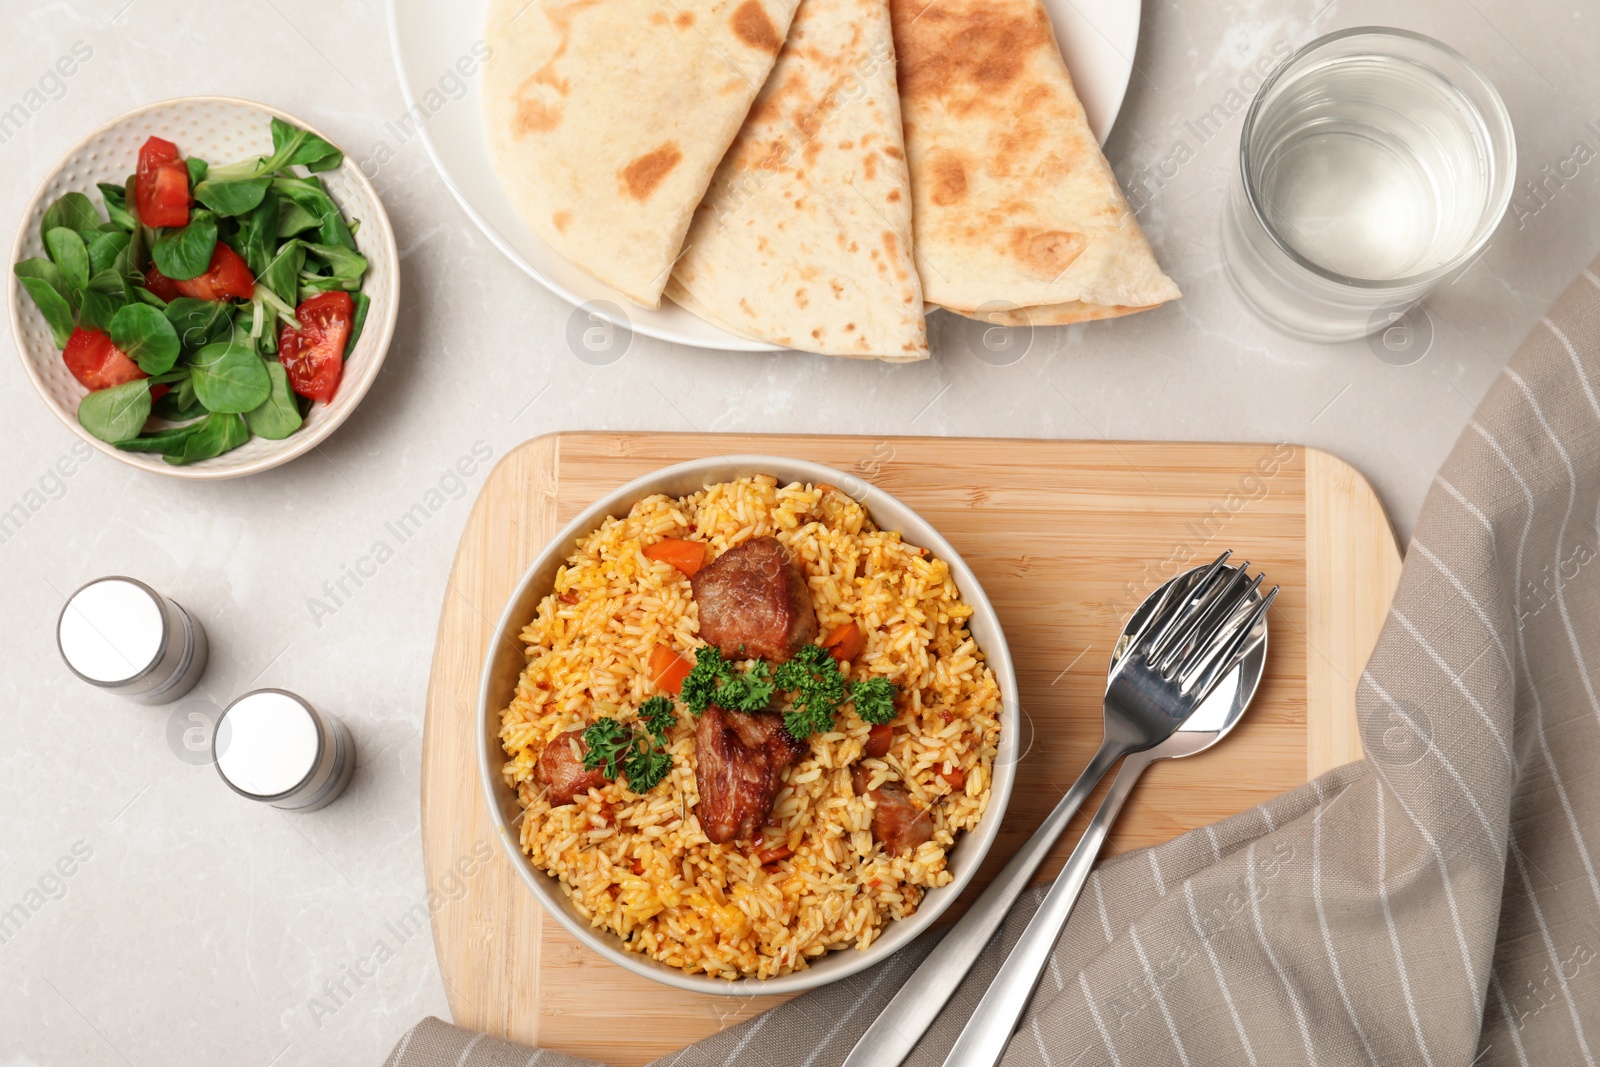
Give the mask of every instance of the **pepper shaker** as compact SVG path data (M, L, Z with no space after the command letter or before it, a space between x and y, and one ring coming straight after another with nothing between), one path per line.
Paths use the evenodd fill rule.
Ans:
M248 692L226 707L213 735L213 759L220 778L239 795L286 810L306 812L326 806L342 793L352 777L355 764L354 742L347 728L335 717L318 711L308 701L286 690L268 688Z
M87 583L69 597L57 621L58 650L69 669L83 681L142 704L152 705L173 702L192 690L205 670L209 647L203 626L182 607L144 583L125 576L107 576Z

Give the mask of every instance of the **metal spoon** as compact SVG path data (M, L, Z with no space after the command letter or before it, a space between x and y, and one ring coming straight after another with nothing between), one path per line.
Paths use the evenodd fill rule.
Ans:
M895 1067L904 1061L954 993L1087 796L1119 758L1158 745L1169 738L1181 723L1171 719L1132 714L1109 702L1104 709L1104 738L1088 765L1032 836L1024 843L959 921L954 924L860 1039L840 1067ZM1114 649L1110 678L1114 680L1128 649L1139 639L1172 637L1214 587L1231 554L1225 551L1211 565L1177 576L1152 593L1132 615ZM1195 711L1198 716L1237 702L1240 714L1259 681L1265 657L1264 647L1250 651Z
M1255 691L1265 653L1266 631L1265 616L1278 590L1256 597L1260 576L1250 586L1246 599L1250 608L1231 638L1200 658L1195 669L1199 678L1253 640L1252 656L1159 745L1128 755L1102 803L1057 879L1002 966L945 1060L945 1067L991 1067L998 1063L1049 961L1050 955L1077 901L1110 828L1139 777L1155 760L1187 757L1203 751L1221 741L1241 719ZM1111 675L1116 678L1132 641L1126 631L1114 656ZM1166 660L1166 651L1158 640L1150 659ZM1238 569L1234 581L1244 579L1244 568ZM1129 628L1133 630L1139 621L1137 613ZM1183 643L1179 639L1166 647L1174 648Z

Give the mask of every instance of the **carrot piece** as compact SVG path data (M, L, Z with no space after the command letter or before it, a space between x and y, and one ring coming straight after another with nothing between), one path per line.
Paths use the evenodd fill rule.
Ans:
M871 758L881 758L887 754L891 746L893 729L890 724L873 725L868 732L868 738L864 747L864 756Z
M651 650L648 668L652 680L658 687L675 695L679 694L683 682L692 669L692 663L663 644L658 644Z
M827 648L838 662L853 662L865 648L865 635L858 624L852 620L833 629L824 639L823 647Z
M793 851L786 843L769 849L764 849L758 852L756 858L759 865L764 866L780 861L793 855Z
M705 564L706 543L668 537L643 548L643 554L651 560L668 563L688 577L693 577Z

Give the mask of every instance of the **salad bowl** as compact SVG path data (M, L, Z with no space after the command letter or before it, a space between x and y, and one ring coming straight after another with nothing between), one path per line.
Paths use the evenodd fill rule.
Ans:
M217 457L175 466L156 453L126 451L91 434L79 421L77 408L89 391L69 371L46 319L14 272L10 277L9 304L11 331L25 371L47 407L74 433L96 449L127 465L176 478L211 480L233 478L276 467L318 446L350 415L376 379L392 337L398 308L399 265L392 227L374 188L349 156L318 175L334 203L356 231L354 240L368 267L360 290L371 300L365 323L352 350L346 353L341 380L331 400L311 404L298 430L279 440L256 436ZM120 186L135 167L141 144L154 135L175 143L184 154L220 164L272 153L271 124L277 119L322 137L313 126L268 105L227 97L185 97L146 105L126 113L99 127L70 149L43 178L19 221L11 263L47 255L40 231L46 210L69 191L83 193L104 214L98 182Z

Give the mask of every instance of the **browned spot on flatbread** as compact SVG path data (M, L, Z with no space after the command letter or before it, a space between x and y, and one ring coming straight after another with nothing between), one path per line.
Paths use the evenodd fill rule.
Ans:
M942 206L952 205L965 198L967 191L967 178L965 168L959 156L948 150L930 156L928 163L928 173L931 181L930 194L933 203Z
M621 172L621 177L628 195L639 201L647 199L664 178L668 175L683 158L682 152L674 141L669 141L659 147L631 161Z
M650 13L649 20L653 25L664 26L668 24L669 18L665 12L657 10Z
M888 192L886 199L890 202L898 202L901 198L901 192L897 189L893 189Z
M513 138L520 139L531 133L549 131L560 123L563 113L558 101L550 97L566 97L570 90L569 80L556 74L557 65L567 53L574 17L600 0L576 0L570 3L542 9L554 28L558 41L548 60L522 82L515 91L516 110L512 120Z
M955 110L1005 110L1016 105L1010 89L1036 51L1056 48L1048 18L1041 5L1020 14L987 4L950 5L924 0L891 0L901 96L919 100L939 99Z
M901 262L900 244L897 234L889 230L885 230L882 234L882 241L890 263L894 266L896 279L905 280L908 276L907 272Z
M518 100L513 120L513 136L519 139L531 133L549 131L560 123L562 116L562 110L550 106L537 99L524 98Z
M686 29L693 26L695 20L694 13L687 11L681 11L673 20L675 25L681 29Z
M730 23L735 35L745 44L752 48L776 55L782 46L783 41L759 0L746 0L733 13Z
M795 301L798 307L802 309L806 308L809 304L809 300L805 288L796 289L795 296Z
M567 227L572 221L572 213L567 211L557 211L551 218L552 224L558 232L564 234Z
M870 152L864 154L862 162L864 177L869 182L875 180L877 167L877 158L876 153Z
M1060 231L1033 232L1019 228L1013 234L1009 247L1010 252L1033 273L1046 278L1054 278L1067 269L1082 253L1089 242L1083 234Z

